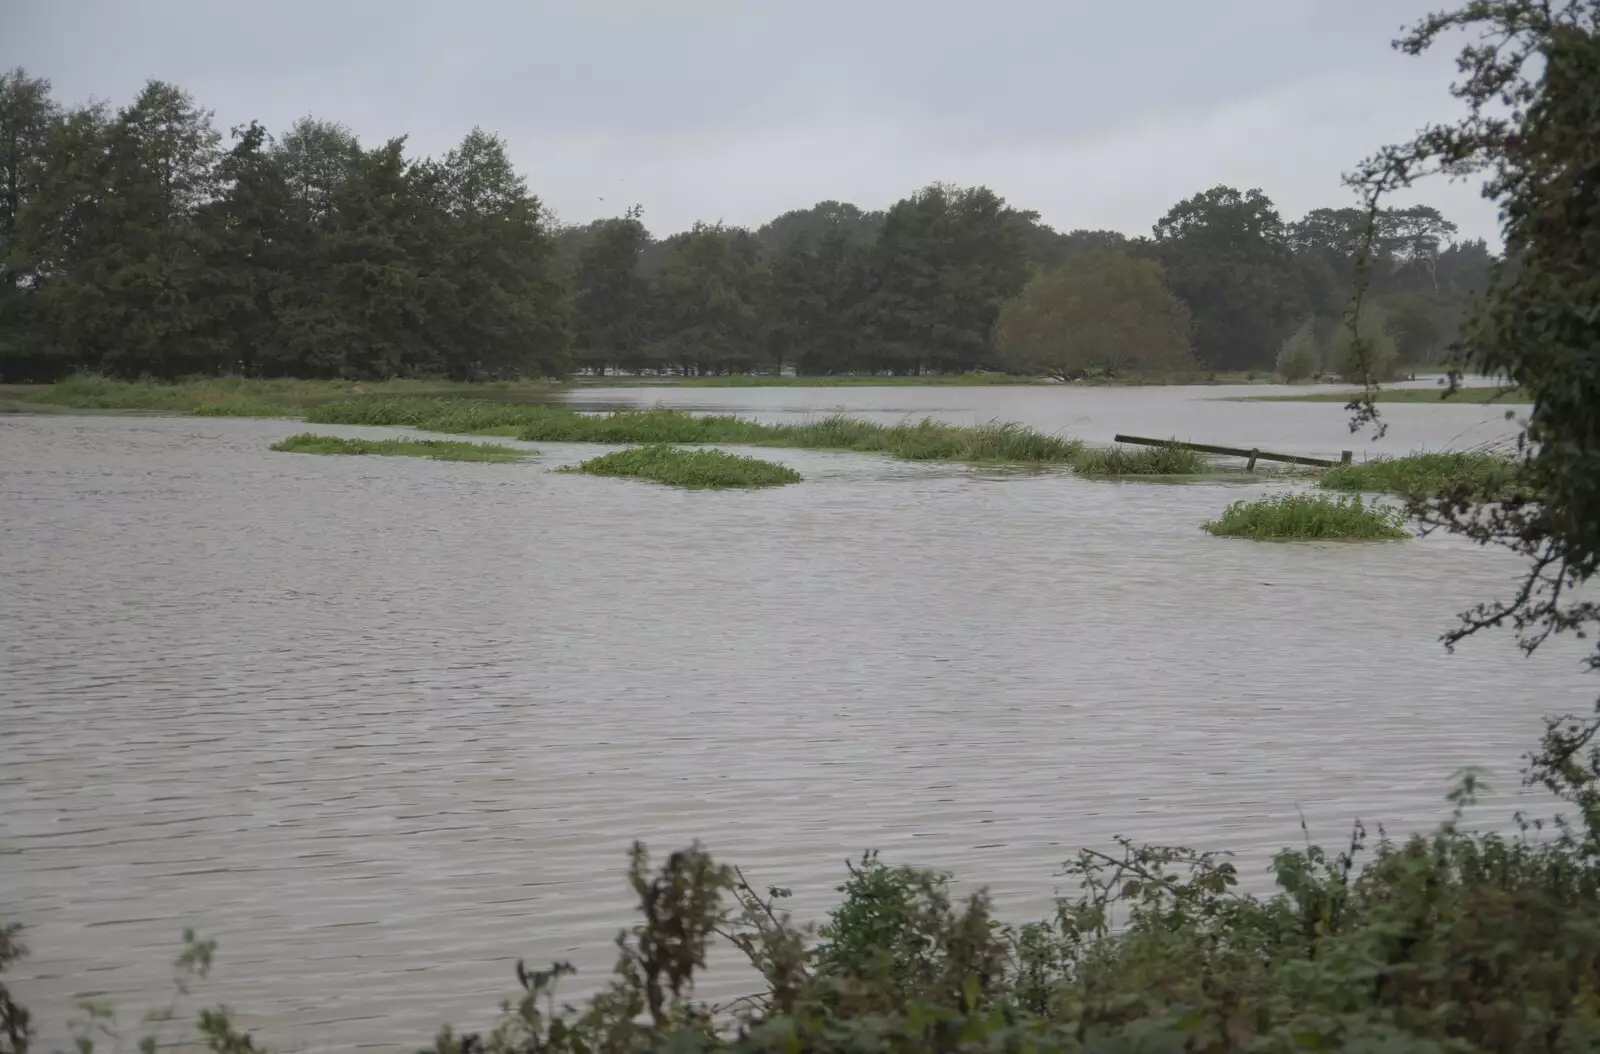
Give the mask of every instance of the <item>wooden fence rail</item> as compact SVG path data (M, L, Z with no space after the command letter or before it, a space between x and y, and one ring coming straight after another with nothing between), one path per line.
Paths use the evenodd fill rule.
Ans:
M1352 451L1342 450L1340 461L1336 462L1329 460L1304 456L1273 453L1256 448L1246 449L1117 434L1113 437L1115 442L1150 446L1171 446L1203 453L1240 457L1248 460L1247 470L1253 471L1257 460L1267 460L1285 463L1327 468L1340 464L1349 464L1352 459Z

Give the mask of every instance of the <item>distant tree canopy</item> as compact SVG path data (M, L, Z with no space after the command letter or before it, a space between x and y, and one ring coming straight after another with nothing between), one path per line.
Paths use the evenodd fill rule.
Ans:
M0 381L47 381L84 368L124 376L238 373L258 376L491 378L591 371L893 373L1050 369L1015 345L1002 353L996 327L1011 302L1011 333L1023 318L1088 318L1038 306L1073 283L1133 276L1164 326L1174 296L1191 317L1194 368L1272 370L1284 341L1309 315L1320 356L1330 361L1355 282L1366 213L1325 207L1287 224L1262 191L1215 187L1176 204L1145 239L1102 230L1057 231L983 187L927 186L879 212L832 200L782 214L754 231L712 223L657 240L638 209L582 226L559 226L511 165L503 140L476 128L440 159L408 156L403 138L365 146L342 124L305 117L277 138L256 122L220 134L208 113L178 87L152 80L126 108L60 106L47 83L19 69L0 75ZM1494 258L1483 242L1455 241L1456 227L1427 205L1383 211L1368 276L1401 362L1440 362L1457 337L1464 305L1485 283ZM1143 348L1109 349L1104 338L1035 329L1032 347L1103 348L1089 370L1162 368L1178 359Z
M1191 321L1187 307L1166 288L1159 263L1135 257L1122 248L1101 248L1077 253L1055 270L1034 276L1019 296L1003 306L995 338L1000 365L1013 372L1045 375L1066 380L1092 375L1115 376L1134 371L1178 371L1195 368L1190 341Z

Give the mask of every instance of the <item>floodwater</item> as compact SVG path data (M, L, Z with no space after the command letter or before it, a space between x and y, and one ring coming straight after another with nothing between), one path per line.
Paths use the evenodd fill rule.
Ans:
M74 999L94 995L116 1006L126 1033L172 996L169 962L187 925L221 940L217 971L185 1007L224 1002L276 1049L417 1048L445 1021L481 1027L513 984L512 963L571 959L591 986L612 963L611 935L630 918L622 871L633 838L665 852L698 838L760 883L793 886L800 915L825 911L846 857L877 847L889 861L939 866L993 890L1004 916L1021 921L1047 911L1062 859L1119 835L1236 850L1252 884L1272 852L1305 836L1338 844L1354 817L1401 832L1435 823L1457 768L1484 765L1497 792L1483 808L1498 823L1518 800L1515 770L1549 710L1584 707L1591 694L1570 648L1523 658L1503 634L1445 653L1436 639L1465 604L1503 594L1519 572L1516 560L1446 538L1364 545L1275 545L1212 538L1196 528L1232 500L1286 484L1133 485L816 452L762 451L804 472L804 484L755 493L691 493L637 482L549 473L594 449L557 444L514 466L275 454L265 449L298 422L12 415L0 422L0 913L29 926L14 988L37 1013L46 1049L64 1045ZM834 410L1029 423L1096 439L1121 430L1308 453L1367 448L1337 405L1219 402L1217 389L605 389L580 398L750 412L769 419ZM1499 407L1386 405L1390 450L1481 443L1507 432ZM738 995L748 978L724 965L710 994ZM392 430L326 427L328 433L378 436Z

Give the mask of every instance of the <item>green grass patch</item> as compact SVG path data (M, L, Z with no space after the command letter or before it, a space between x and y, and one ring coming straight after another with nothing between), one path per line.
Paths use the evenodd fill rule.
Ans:
M270 446L273 451L326 455L365 455L417 457L448 461L505 462L521 460L534 452L502 445L427 439L391 439L375 440L355 439L299 433Z
M516 436L546 419L581 416L563 408L544 405L471 399L402 396L398 397L370 397L336 400L311 407L304 414L309 423L416 427L421 430L459 434L493 434Z
M1172 444L1155 447L1130 448L1121 444L1109 447L1083 449L1073 462L1074 469L1082 475L1094 477L1201 475L1215 471L1215 465L1200 453Z
M1203 529L1217 536L1249 538L1255 540L1376 540L1409 538L1412 534L1405 528L1403 515L1399 510L1374 503L1365 503L1359 495L1342 497L1289 493L1274 498L1237 502L1229 506L1220 518L1202 525Z
M1480 451L1424 453L1395 457L1376 457L1363 463L1334 466L1324 471L1318 479L1319 486L1326 489L1349 492L1384 492L1407 496L1426 496L1454 491L1462 487L1485 496L1501 495L1515 490L1522 473L1518 463L1506 457Z
M787 466L750 457L733 455L719 450L685 450L666 444L656 444L606 454L556 471L643 479L669 485L692 488L755 488L800 482L803 476Z
M1274 383L1273 371L1215 371L1185 370L1181 371L1151 371L1092 376L1064 382L1051 378L990 372L974 372L912 376L849 374L806 376L758 374L694 377L648 374L637 375L573 376L567 382L580 387L680 387L703 388L792 387L922 387L955 386L1034 386L1063 384L1099 386L1228 385Z
M1070 462L1084 448L1079 441L1048 435L1023 425L995 423L972 427L943 424L932 420L886 425L844 415L833 415L800 425L768 425L729 415L700 416L676 410L657 409L585 415L559 406L502 404L482 401L403 398L342 400L313 407L306 420L316 423L404 426L458 434L481 433L514 435L526 441L622 444L724 444L877 453L909 460L1008 463Z
M258 379L234 377L196 378L170 382L118 380L91 374L79 374L48 386L28 390L20 400L32 406L83 411L113 411L204 416L295 417L320 404L339 399L431 399L435 401L470 394L488 402L551 398L552 386L534 381L466 383L429 380L350 381L334 380Z
M1486 404L1492 403L1521 404L1532 403L1527 393L1513 387L1476 386L1459 388L1452 392L1442 385L1431 388L1380 388L1372 393L1374 402L1385 403L1433 403ZM1359 389L1294 395L1252 396L1247 398L1257 401L1295 402L1328 402L1346 404L1364 397L1364 393Z
M684 387L720 388L767 387L886 387L1043 385L1053 383L1043 378L991 372L971 372L955 374L930 374L918 376L882 376L866 374L850 374L818 376L739 375L685 378L677 379L671 383Z

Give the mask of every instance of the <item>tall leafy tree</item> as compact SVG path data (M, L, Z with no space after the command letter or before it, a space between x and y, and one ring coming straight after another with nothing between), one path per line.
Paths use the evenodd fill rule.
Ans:
M33 258L21 240L23 214L39 197L47 171L47 148L53 130L60 121L60 112L50 96L50 83L19 68L0 74L0 378L47 379L53 374L49 344L44 338L34 295L39 277L39 262Z
M776 255L802 239L814 246L831 235L838 234L853 242L870 242L882 224L885 214L880 211L864 211L852 204L827 199L805 209L791 210L771 220L756 231L756 236L769 253Z
M747 372L763 363L758 313L769 274L758 242L749 231L697 222L690 231L670 238L655 282L653 339L649 354L659 363L675 366L688 374Z
M404 139L397 138L358 156L346 178L334 189L315 255L305 260L303 291L282 309L286 352L298 375L384 378L406 374L419 359L425 346L423 328L426 315L423 274L415 254L419 208L416 175L404 154Z
M848 372L872 365L861 360L862 347L856 317L861 301L864 260L870 250L845 229L833 229L817 241L806 235L791 241L772 261L772 278L763 316L764 334L770 358L776 368L791 366L800 374L826 374Z
M642 210L636 205L621 216L592 224L575 256L571 282L575 358L578 364L602 375L610 365L637 370L644 362L643 354L649 320L649 286L641 272L640 260L651 239L641 219Z
M218 170L219 196L203 209L202 218L210 253L209 310L222 353L219 368L248 375L273 372L279 362L276 306L296 272L298 240L290 225L291 195L277 152L272 150L270 137L260 124L253 122L233 131L234 145L220 161Z
M1018 296L1003 305L997 326L996 339L1000 364L1012 372L1075 379L1091 375L1116 376L1132 371L1178 370L1195 367L1190 348L1190 320L1187 307L1167 289L1158 262L1137 258L1122 249L1098 249L1078 253L1057 269L1034 276Z
M1272 369L1280 344L1310 306L1292 256L1283 221L1269 198L1257 188L1246 192L1219 185L1176 204L1154 227L1156 257L1162 261L1171 290L1188 304L1194 320L1196 354L1205 365L1215 369Z
M176 86L151 80L132 103L108 119L100 108L87 108L68 117L51 147L51 190L38 201L39 215L27 225L47 272L40 286L41 304L65 355L79 365L127 375L173 376L216 368L217 352L204 295L207 284L207 243L197 216L216 193L219 137L208 114Z
M272 152L289 190L292 216L301 224L314 224L327 219L333 208L333 197L339 187L352 173L361 156L361 146L352 132L342 124L303 116L273 146Z
M930 370L954 372L992 365L991 333L1003 301L1021 290L1028 273L1018 212L987 187L963 188L934 184L890 208L869 255L866 295L857 313L874 348L871 365L901 373L919 373Z
M432 239L442 267L423 266L418 277L436 308L428 323L434 347L443 348L443 371L458 379L564 373L567 365L568 323L565 292L556 269L554 239L537 198L529 192L525 179L513 169L503 139L475 127L437 166L439 195L419 194L417 214L412 217L418 255L431 256L424 241ZM429 229L426 202L431 197L443 205L443 224ZM425 183L434 177L419 171Z

